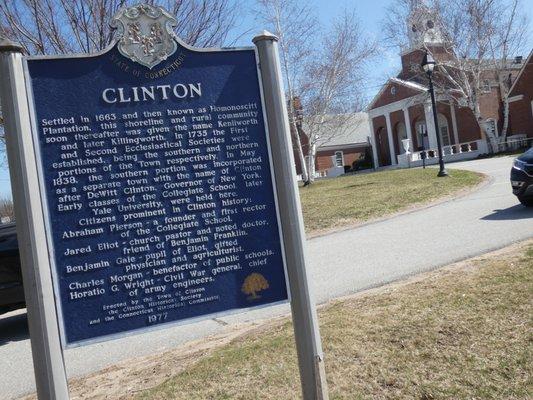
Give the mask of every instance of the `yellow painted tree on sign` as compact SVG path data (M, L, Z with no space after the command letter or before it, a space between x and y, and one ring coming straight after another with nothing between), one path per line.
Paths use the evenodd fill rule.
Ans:
M257 273L253 273L247 277L244 282L241 289L243 293L249 295L248 300L254 300L259 298L262 296L257 295L257 292L270 288L268 282L263 275Z

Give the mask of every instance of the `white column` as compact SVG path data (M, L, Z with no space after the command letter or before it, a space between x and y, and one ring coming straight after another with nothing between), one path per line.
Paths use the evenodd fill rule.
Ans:
M410 151L411 153L415 151L414 147L414 143L413 139L411 126L410 121L409 112L407 107L405 107L404 109L403 107L404 121L407 135L410 142Z
M396 165L397 163L397 158L395 153L395 149L393 137L391 124L390 117L390 113L386 113L385 115L386 119L387 133L388 134L389 148L391 161L391 165Z
M459 144L459 138L457 124L455 109L454 103L452 99L450 102L451 114L452 121L452 125L454 132L454 136L455 144Z
M372 148L373 156L373 164L374 168L378 168L379 166L378 152L377 150L376 141L373 122L373 116L369 115L370 138Z
M425 117L428 134L429 149L437 149L437 138L436 133L437 135L436 128L434 122L432 106L431 101L424 104Z

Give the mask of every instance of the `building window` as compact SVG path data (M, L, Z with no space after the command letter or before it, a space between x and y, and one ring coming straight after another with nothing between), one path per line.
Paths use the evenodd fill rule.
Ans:
M335 166L338 167L342 167L344 166L344 162L343 153L342 151L338 151L336 152L335 153Z
M481 89L483 93L490 93L491 91L491 85L489 80L483 80L482 87Z
M399 154L403 154L405 153L405 149L403 144L403 140L408 139L406 128L405 124L403 122L399 122L396 127L397 138L398 144Z
M442 114L438 114L438 119L439 129L443 146L449 146L451 143L447 118Z
M423 148L426 149L428 148L427 127L425 121L418 121L415 125L415 130L417 134L417 141L419 148Z

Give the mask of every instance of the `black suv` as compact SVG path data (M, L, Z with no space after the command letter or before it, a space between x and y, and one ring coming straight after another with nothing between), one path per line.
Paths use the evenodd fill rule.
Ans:
M16 309L25 307L25 302L22 281L20 261L17 237L16 228L14 223L0 225L0 314Z
M519 201L524 205L529 207L533 207L533 147L515 159L511 172L511 184L513 189L513 193L517 196Z

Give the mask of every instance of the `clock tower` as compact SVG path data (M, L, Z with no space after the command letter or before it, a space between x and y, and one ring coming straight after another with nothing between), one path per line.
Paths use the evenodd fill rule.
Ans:
M418 49L425 46L444 45L444 37L439 20L439 16L437 10L426 5L424 0L420 2L413 2L411 8L407 21L407 25L409 42L409 46L411 50Z
M453 53L447 49L445 37L440 20L439 12L434 8L427 5L426 1L416 0L411 2L411 9L406 21L406 26L408 42L406 50L401 54L402 62L402 70L398 77L402 79L411 79L418 80L417 77L421 72L420 65L424 54L426 50L430 51L438 62L454 57Z

